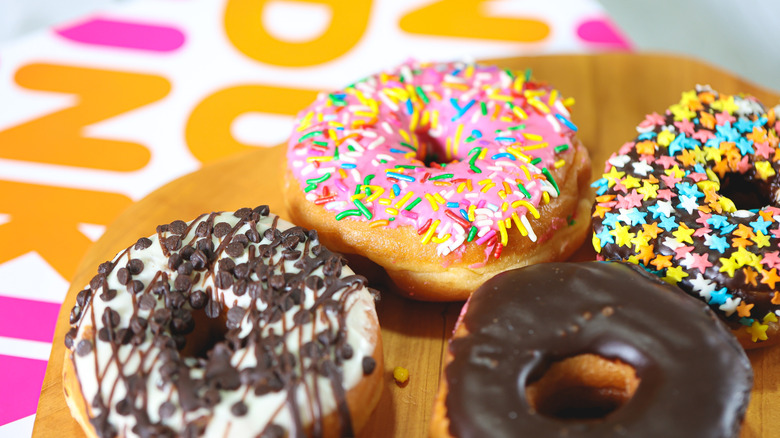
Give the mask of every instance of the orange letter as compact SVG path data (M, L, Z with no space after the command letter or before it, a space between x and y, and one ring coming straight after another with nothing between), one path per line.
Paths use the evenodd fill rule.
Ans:
M216 92L199 103L192 112L186 126L186 140L189 148L195 157L204 164L254 147L239 142L231 135L231 125L239 115L249 112L255 112L294 116L301 110L314 101L318 92L313 90L272 87L257 85L247 85L229 88Z
M22 67L17 71L15 81L21 86L29 89L74 94L78 97L76 105L10 128L0 132L0 158L119 171L133 171L144 167L150 159L150 152L142 145L130 142L86 137L84 131L86 126L132 110L158 100L165 96L170 90L170 83L162 77L142 74L49 64L30 64Z
M128 197L118 194L0 181L0 211L11 216L10 222L0 225L0 264L34 250L65 278L69 279L75 274L78 262L92 242L78 230L78 223L106 225L132 202Z
M301 67L322 64L345 54L358 42L365 32L368 22L372 2L368 0L307 0L306 2L326 5L331 8L332 18L329 26L325 32L314 40L305 42L291 42L281 41L269 34L262 24L262 15L266 6L276 0L230 0L227 4L225 12L225 29L228 37L236 48L249 57L261 62L278 66Z
M410 33L430 35L526 42L534 42L542 40L549 34L549 27L544 22L533 19L499 17L486 15L484 9L488 0L441 0L410 13L402 18L400 22L401 29Z

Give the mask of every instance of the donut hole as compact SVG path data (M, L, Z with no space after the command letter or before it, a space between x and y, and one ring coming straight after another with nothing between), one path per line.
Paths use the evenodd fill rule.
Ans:
M633 367L620 361L607 359L593 354L583 354L561 360L552 364L539 379L526 387L526 397L533 410L540 414L551 418L565 420L596 420L604 418L624 405L632 398L640 382Z
M418 158L429 168L441 168L446 165L459 161L458 157L451 157L447 159L446 145L440 141L431 136L427 130L425 131L416 131L415 134L419 146L418 149Z
M749 180L744 174L732 172L734 173L726 173L721 180L720 194L732 200L738 210L752 210L761 208L773 204L769 191L759 180Z
M222 312L215 318L211 318L207 316L205 310L193 310L194 326L193 330L189 334L185 335L185 343L180 352L182 357L190 357L204 359L208 359L208 352L213 349L217 343L224 341L228 332L226 312Z

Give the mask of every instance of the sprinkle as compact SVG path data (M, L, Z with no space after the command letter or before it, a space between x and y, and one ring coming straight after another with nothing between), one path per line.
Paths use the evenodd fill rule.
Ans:
M517 200L512 203L512 208L516 209L517 208L521 206L525 207L530 211L534 218L539 219L540 215L537 209L529 202L525 200Z
M322 131L313 131L304 135L298 139L298 143L301 143L306 140L312 137L322 134Z
M345 210L335 215L336 220L341 220L345 217L350 216L360 216L361 214L360 210L354 209L350 209L352 210Z
M415 200L406 207L405 206L404 210L409 211L422 201L422 198L418 197Z
M409 371L405 368L398 366L393 369L393 377L397 384L401 385L405 384L408 380L409 376Z
M414 192L407 192L402 198L397 201L394 205L395 208L402 208L405 203L414 196Z
M423 237L421 241L424 245L425 244L429 243L434 233L440 222L440 220L436 219L430 226Z
M470 223L462 218L452 211L448 209L446 210L445 211L445 215L450 218L457 223L462 227L465 229L469 227Z
M477 245L482 245L493 237L496 236L496 231L491 229L483 236L476 240Z
M394 172L387 172L386 175L389 178L394 178L400 180L409 182L413 182L417 180L416 179L410 175L406 175Z
M431 194L427 193L423 195L429 202L433 211L438 211L439 209L438 204L435 199Z
M369 220L372 219L373 215L372 214L368 209L359 199L355 199L353 202L357 207L360 213L364 216Z
M575 125L569 120L565 117L559 114L555 114L555 117L562 123L566 126L573 131L578 131L578 129L576 125Z
M427 179L432 181L444 179L451 178L455 175L451 173L447 173L449 174L444 174L430 177Z
M369 227L371 228L375 228L389 225L390 220L384 219L382 220L376 220L369 222Z
M469 231L467 239L467 242L469 242L473 241L477 234L478 229L474 226L472 226Z
M546 176L548 181L552 184L558 195L560 195L560 190L556 182L547 168L542 168L542 173Z
M569 149L569 145L567 144L563 144L555 147L554 148L555 153L560 153L565 151Z

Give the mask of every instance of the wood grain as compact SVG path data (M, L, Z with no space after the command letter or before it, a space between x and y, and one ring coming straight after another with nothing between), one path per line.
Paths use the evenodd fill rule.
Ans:
M535 77L555 85L565 95L577 99L572 118L579 127L579 136L591 152L594 164L594 178L599 176L609 155L633 137L635 125L648 113L661 111L679 100L680 93L699 84L709 84L723 93L751 93L770 106L777 104L780 97L720 70L693 60L660 55L603 54L590 56L559 56L503 59L488 61L515 70L531 68ZM59 316L50 359L44 381L33 433L35 437L84 436L68 412L62 393L61 372L64 350L63 338L68 329L68 314L75 301L75 295L95 273L98 265L140 237L152 234L156 225L178 219L188 220L204 212L267 204L284 218L280 186L282 148L277 147L244 153L205 167L166 185L127 209L89 250L82 260ZM380 279L373 285L384 292L378 308L385 349L385 389L379 405L363 435L367 437L421 437L427 434L429 414L438 386L445 344L460 309L460 303L441 304L412 302L394 294L386 279ZM780 347L749 352L757 378L741 438L771 437L780 427ZM411 376L407 385L400 387L391 380L394 366L407 367ZM574 257L577 261L592 259L594 255L588 241Z

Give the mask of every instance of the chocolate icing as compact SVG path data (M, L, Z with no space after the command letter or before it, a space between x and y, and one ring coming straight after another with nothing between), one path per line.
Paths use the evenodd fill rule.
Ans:
M80 292L71 314L72 328L66 337L66 346L80 356L94 354L96 342L110 344L111 358L122 369L128 354L118 354L119 349L128 344L134 349L150 337L158 351L153 363L160 363L161 382L176 388L180 406L165 401L158 409L161 420L202 410L207 413L186 425L184 431L174 431L162 422L152 421L145 409L148 403L146 391L151 367L120 375L128 395L115 406L116 413L136 417L132 433L141 436L198 436L205 431L212 409L221 399L220 391L234 391L244 384L247 392L258 395L286 390L295 430L287 431L271 422L259 436L303 436L306 430L300 415L296 399L297 388L303 384L314 395L306 408L317 413L323 412L317 386L305 383L316 375L328 379L335 398L343 437L353 434L340 365L353 354L346 335L347 297L364 286L365 278L356 275L342 276L343 259L319 245L316 232L297 227L277 229L278 216L261 234L257 229L259 220L269 215L268 206L252 209L241 209L233 213L240 220L233 226L219 221L220 213L201 216L189 225L179 220L157 227L158 243L144 237L119 254L113 262L103 263L87 289ZM111 437L131 431L120 431L109 421L111 393L107 398L99 394L90 402L96 415L89 420L100 438ZM210 337L217 333L215 342L208 351L189 356L182 351L193 339L186 337L196 329L196 320L207 321L213 319ZM126 327L120 325L120 315L109 307L99 316L91 304L96 298L108 302L118 294L132 294L135 307ZM157 244L167 258L148 284L133 278L149 267L133 255ZM288 337L298 343L300 327L325 312L336 318L319 323L315 340L303 345L296 356L287 349ZM221 290L232 289L236 296L250 295L252 305L246 308L223 302ZM96 339L77 339L76 328L83 322L97 328L97 320L103 323ZM266 333L263 328L280 320L286 312L294 312L294 326L285 323L282 331ZM231 357L254 351L255 366L233 365ZM200 278L213 277L216 290L192 290ZM229 407L233 416L241 417L249 413L247 404L240 400ZM109 275L114 275L125 290L106 290ZM245 318L252 322L254 330L246 335L239 326ZM311 427L312 436L320 436L323 431L318 417ZM284 262L294 259L297 272L285 272ZM248 261L239 264L221 254L233 257L248 255ZM313 305L305 305L304 293L314 294ZM374 359L361 358L365 375L374 371L364 365ZM147 319L138 315L139 309L150 313ZM283 256L276 262L271 259L277 252ZM248 226L245 234L237 231ZM219 239L216 248L212 237Z
M455 359L445 368L448 393L445 401L452 435L458 437L512 437L520 435L532 437L662 437L667 436L720 438L738 436L752 386L752 369L744 352L725 327L704 304L636 268L617 263L589 262L540 264L503 273L488 281L471 296L460 324L464 324L469 334L452 340L449 348ZM525 395L526 385L540 377L552 362L584 353L593 353L608 359L617 359L632 366L641 382L632 398L624 405L602 419L583 421L556 419L533 412Z

